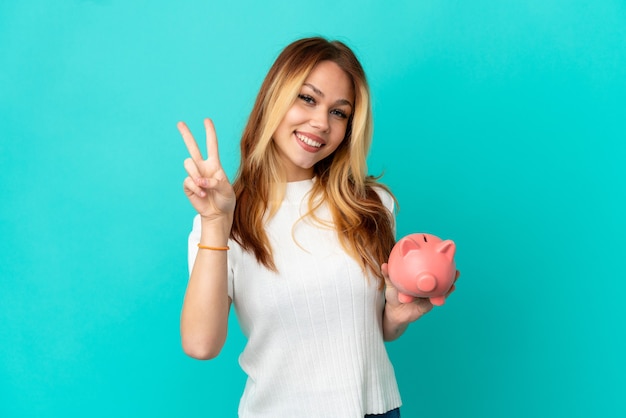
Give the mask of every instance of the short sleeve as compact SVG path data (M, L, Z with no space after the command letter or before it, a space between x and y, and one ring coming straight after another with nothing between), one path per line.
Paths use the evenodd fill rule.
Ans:
M391 220L391 224L394 237L396 237L396 226L395 205L395 201L392 195L386 190L380 187L375 187L374 189L377 193L381 201L384 206L389 212Z

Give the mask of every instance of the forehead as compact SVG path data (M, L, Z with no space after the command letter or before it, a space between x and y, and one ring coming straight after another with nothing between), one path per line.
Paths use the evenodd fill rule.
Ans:
M354 95L352 79L339 65L332 61L322 61L315 66L306 78L305 83L313 86L317 89L324 95L334 100L343 99L353 101Z

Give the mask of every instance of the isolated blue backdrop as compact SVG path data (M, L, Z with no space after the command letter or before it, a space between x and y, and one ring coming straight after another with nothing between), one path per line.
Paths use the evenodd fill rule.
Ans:
M224 352L212 362L187 359L180 348L178 322L187 277L186 240L194 213L182 192L184 147L174 124L185 119L202 142L202 117L212 116L218 129L223 163L232 177L238 162L238 139L262 79L279 50L297 37L319 35L342 40L353 46L368 72L374 98L375 140L370 160L371 173L380 173L399 198L398 233L428 231L458 242L457 264L463 273L454 296L388 346L399 379L406 417L622 417L626 415L624 280L626 93L626 5L618 0L332 1L249 2L179 1L6 1L0 6L0 417L227 417L234 416L245 379L236 362L245 341L234 320Z

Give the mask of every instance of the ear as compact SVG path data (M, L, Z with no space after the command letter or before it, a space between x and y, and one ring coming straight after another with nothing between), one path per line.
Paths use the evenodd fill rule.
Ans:
M453 260L455 254L456 248L455 243L451 240L445 240L438 245L436 251L443 254L451 261Z
M407 254L412 251L420 250L421 248L418 242L417 242L411 238L407 237L405 237L402 241L400 245L400 253L403 258L406 254Z

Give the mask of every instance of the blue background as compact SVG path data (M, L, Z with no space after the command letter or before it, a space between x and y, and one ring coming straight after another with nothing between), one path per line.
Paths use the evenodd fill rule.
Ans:
M187 278L186 241L194 212L182 193L184 146L174 125L184 119L203 143L202 118L210 115L217 126L223 164L232 177L238 163L238 140L263 77L279 51L297 37L320 35L343 40L353 47L368 73L374 99L375 135L369 171L381 174L399 198L398 233L427 231L458 242L457 263L463 275L451 300L409 328L401 339L388 345L404 398L404 417L626 417L624 274L626 118L626 4L617 0L486 0L225 2L201 1L6 1L0 2L0 417L106 417L110 416L209 417L234 416L245 379L236 362L245 341L233 316L227 345L218 359L205 363L186 358L180 347L178 321Z

